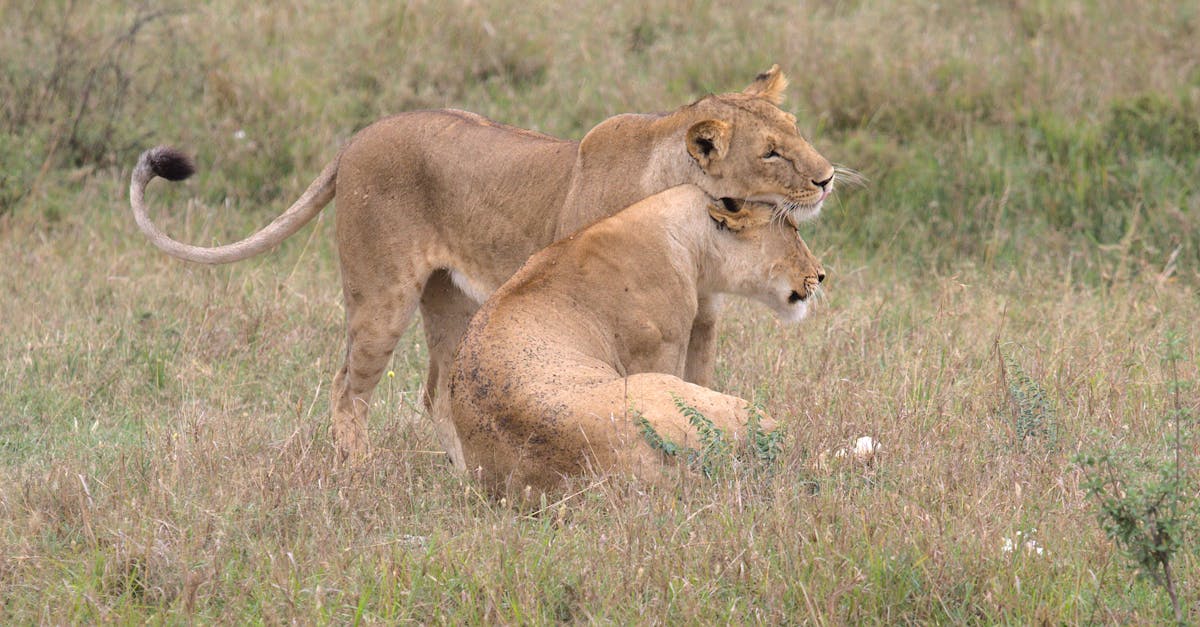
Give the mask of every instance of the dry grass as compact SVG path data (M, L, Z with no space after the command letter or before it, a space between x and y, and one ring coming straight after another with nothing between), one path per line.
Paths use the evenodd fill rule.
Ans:
M1196 313L1194 293L1179 286L1128 286L1121 298L1062 286L1062 276L1021 287L1001 278L962 275L888 284L878 269L844 270L834 255L827 298L809 324L782 328L754 305L735 305L724 327L720 387L749 396L758 392L787 424L790 444L777 476L767 481L710 485L683 476L674 492L645 494L618 481L580 485L582 494L533 518L484 499L432 453L436 439L412 409L420 373L420 350L399 355L373 414L380 455L355 475L335 470L326 428L325 387L341 347L337 286L284 273L294 264L332 275L325 253L294 247L263 262L218 269L187 268L137 245L116 222L98 231L69 218L52 241L39 245L36 231L9 231L3 251L20 292L0 312L31 333L5 336L5 377L11 384L4 427L5 607L13 618L48 621L130 620L163 612L230 622L254 614L268 621L351 620L360 610L369 620L540 621L558 617L661 620L868 621L982 620L1127 621L1161 616L1141 583L1134 587L1093 522L1069 457L1102 429L1127 442L1155 447L1165 387L1155 347L1168 327L1186 328ZM997 339L1047 388L1057 404L1058 441L1026 443L1016 439L995 354ZM873 467L845 462L823 471L812 467L820 452L844 446L862 434L880 439L885 451ZM1005 554L1003 540L1034 529L1045 555ZM94 242L88 256L101 262L58 273L83 239ZM1188 581L1197 573L1194 554L1180 568ZM1196 380L1196 343L1192 340L1188 378ZM27 303L41 298L36 318Z
M416 2L351 8L304 1L245 9L220 1L151 19L127 48L112 47L139 17L136 7L0 2L0 172L0 579L0 617L5 623L172 622L492 622L1155 623L1170 617L1164 598L1135 577L1097 526L1071 458L1078 450L1122 444L1157 454L1168 399L1159 348L1169 328L1185 332L1183 380L1199 381L1200 155L1198 41L1194 3L1077 2L939 5L912 2L725 5L711 2L541 4ZM823 152L872 179L866 190L846 190L805 236L830 271L824 298L808 323L781 328L761 308L737 302L723 321L718 387L763 401L786 425L789 443L775 477L708 483L683 475L673 489L652 493L614 478L580 483L574 497L531 514L488 501L444 463L417 401L424 357L418 329L411 329L376 397L371 428L379 453L364 469L336 470L327 430L328 385L342 355L342 313L329 214L268 257L209 269L171 261L146 245L127 217L127 168L144 145L171 141L197 150L202 176L178 189L155 183L153 204L187 209L159 217L168 230L191 242L227 241L256 227L297 194L351 131L393 110L449 105L573 137L612 112L671 108L709 91L736 89L775 60L794 78L788 101ZM1022 431L1000 363L1017 362L1051 399L1052 437ZM1193 544L1176 566L1187 607L1199 607L1200 554ZM865 434L881 440L884 452L869 466L828 455ZM1044 550L1003 550L1020 532ZM20 107L26 86L38 86L39 107ZM80 99L89 75L100 97Z

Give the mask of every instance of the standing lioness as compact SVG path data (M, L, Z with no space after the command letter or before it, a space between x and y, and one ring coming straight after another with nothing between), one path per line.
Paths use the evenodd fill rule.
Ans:
M799 321L807 312L806 301L824 277L823 270L796 231L792 218L765 205L729 200L715 201L696 186L684 185L656 194L538 253L491 297L472 321L456 353L450 382L449 409L461 439L463 467L476 472L494 492L528 485L539 490L553 489L563 478L590 470L627 472L652 477L661 469L661 456L640 435L634 416L646 419L661 436L675 442L696 444L700 436L675 405L675 397L701 412L726 434L742 433L749 417L747 402L682 380L692 322L703 297L730 292L765 302L784 320Z
M834 186L834 168L798 134L793 116L778 109L787 82L777 65L759 76L744 92L709 96L668 114L614 116L595 127L578 143L498 124L475 114L452 110L419 111L382 119L359 132L289 209L257 233L237 243L209 248L188 245L172 239L149 221L143 191L155 176L178 180L191 174L191 163L175 150L159 148L143 153L131 177L131 202L138 224L156 246L177 257L202 263L225 263L244 259L272 248L313 218L337 193L336 233L347 319L347 352L332 389L333 435L342 453L365 452L367 413L371 394L419 303L430 354L426 403L435 397L452 352L477 306L539 249L582 226L649 195L682 183L693 183L711 195L767 202L798 219L815 215ZM703 302L689 328L687 379L704 384L711 376L716 305ZM448 448L454 441L453 426L435 419L440 438Z

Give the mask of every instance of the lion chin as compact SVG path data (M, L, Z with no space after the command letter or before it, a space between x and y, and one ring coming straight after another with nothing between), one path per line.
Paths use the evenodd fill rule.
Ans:
M802 321L807 317L809 310L808 306L806 302L797 302L775 308L776 314L780 321L789 324L796 324Z

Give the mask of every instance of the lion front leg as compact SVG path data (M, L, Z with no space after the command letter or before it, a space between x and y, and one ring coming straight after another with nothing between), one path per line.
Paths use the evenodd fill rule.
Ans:
M717 321L723 306L722 299L717 295L700 297L697 313L691 329L686 357L684 380L705 387L711 386L713 382L717 344Z

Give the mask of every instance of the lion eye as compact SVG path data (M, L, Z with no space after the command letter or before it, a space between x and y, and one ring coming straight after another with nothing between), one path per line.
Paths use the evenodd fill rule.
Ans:
M772 149L762 156L763 159L769 159L778 158L781 156L776 150Z

